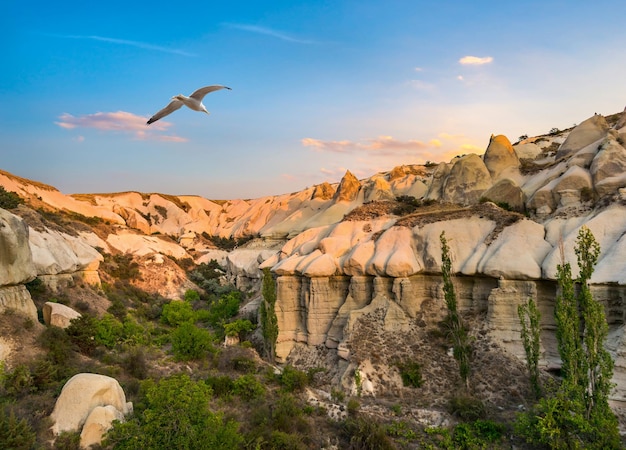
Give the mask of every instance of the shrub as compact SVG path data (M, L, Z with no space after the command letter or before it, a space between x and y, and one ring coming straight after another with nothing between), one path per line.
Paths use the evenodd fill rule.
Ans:
M262 397L265 393L265 388L254 376L250 374L246 374L241 376L234 381L233 386L233 393L238 396L247 401Z
M491 421L477 420L469 423L461 423L455 426L452 438L455 448L466 450L467 449L488 448L489 444L493 444L503 439L504 426Z
M218 397L228 397L233 394L234 387L234 383L232 379L228 376L224 375L223 376L217 375L210 375L205 379L205 383L212 389L214 395Z
M113 447L119 450L133 450L139 448L168 449L202 449L227 450L238 448L242 442L242 437L238 432L239 424L234 421L225 421L221 414L212 412L209 407L209 401L212 395L210 386L201 381L192 381L187 374L180 374L163 379L157 383L148 381L143 384L143 400L137 403L137 409L134 418L124 423L114 422L113 428L109 432L103 445Z
M371 419L363 417L359 417L355 419L348 419L344 425L344 433L349 441L349 450L368 450L372 449L383 450L393 450L395 447L386 432L385 426Z
M190 323L195 321L196 314L194 312L191 304L185 301L171 301L163 306L161 316L161 322L173 326L178 326L184 323Z
M233 317L238 313L241 300L241 292L237 291L232 291L224 295L223 295L215 301L209 306L209 313L207 319L208 323L215 329L221 329L224 323L229 319Z
M29 423L24 419L18 419L15 415L12 409L7 413L6 408L0 404L0 447L7 449L28 449L33 448L36 440L36 434Z
M207 330L198 328L190 322L185 322L175 329L171 334L172 351L177 359L184 361L200 359L204 357L211 351L213 351L213 335Z
M290 365L286 365L283 370L279 377L279 383L286 391L290 392L297 391L301 391L307 386L308 382L308 377L306 373L294 368Z
M480 399L467 395L459 395L451 398L448 405L449 412L465 421L474 421L479 419L483 419L486 415L486 410L484 405Z
M246 373L253 373L256 369L256 364L254 360L250 358L243 356L239 356L231 359L231 364L233 369L239 372Z
M34 380L29 367L23 364L19 364L11 371L6 371L1 378L3 387L7 394L14 396L20 396L26 394L34 389Z
M146 379L148 372L148 365L146 361L144 350L140 347L137 347L130 350L127 354L123 361L123 365L127 372L134 377L140 379Z
M124 325L111 314L105 314L102 319L96 321L95 326L95 340L97 344L102 345L110 349L115 347L119 342L121 340L124 333Z
M73 344L77 346L80 352L86 355L92 355L98 344L96 340L98 321L94 317L87 315L83 315L70 321L70 325L65 330L67 334L70 338Z
M45 329L40 336L39 341L44 350L47 350L47 356L53 364L60 366L65 366L70 359L74 357L73 344L68 334L62 329L58 327L50 326Z
M241 338L241 334L248 332L253 331L255 327L250 320L244 319L239 319L229 323L224 324L224 331L227 336L236 336Z
M422 386L423 382L421 374L421 366L417 362L413 361L406 362L397 364L404 386L418 388Z
M15 208L20 204L24 203L23 199L21 199L17 193L10 191L6 191L4 187L0 185L0 208L7 209L11 209Z

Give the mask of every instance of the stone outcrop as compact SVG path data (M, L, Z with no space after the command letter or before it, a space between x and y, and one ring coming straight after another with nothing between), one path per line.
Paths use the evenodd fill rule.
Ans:
M62 328L66 328L70 325L70 321L81 316L81 314L69 307L60 303L46 302L43 307L43 313L44 323L47 325L56 326Z
M525 210L526 200L526 196L522 189L512 180L508 178L505 178L500 180L482 194L482 198L486 199L495 203L507 203L513 211L523 212Z
M498 135L491 138L485 154L483 156L483 160L491 176L492 180L497 181L504 175L510 177L510 174L518 170L520 166L520 161L508 138L502 135Z
M604 138L609 128L607 121L603 116L596 114L578 125L572 130L565 141L560 146L556 154L556 160L570 156L581 149L593 144Z
M5 210L0 208L0 312L9 309L20 313L37 322L37 311L29 293L23 284L35 278L37 273L29 245L29 229L20 218Z
M340 183L338 188L333 199L337 202L350 202L354 200L357 196L361 188L361 184L357 178L349 171L346 172Z
M112 420L126 415L132 412L132 403L126 402L125 394L118 382L113 378L107 376L89 373L81 373L71 377L64 386L57 400L50 418L53 424L51 428L54 435L58 435L64 431L73 432L82 431L90 416L92 416L85 433L81 435L81 439L90 444L97 443L93 438L99 429L104 429L111 424ZM104 406L105 410L98 409Z
M473 204L478 202L484 192L492 186L492 180L489 171L480 157L474 154L470 154L457 159L452 166L443 186L441 199L446 202L465 204Z
M0 208L0 268L0 286L17 285L32 280L36 275L36 269L32 257L31 251L28 244L29 240L29 231L27 225L17 216L5 210Z

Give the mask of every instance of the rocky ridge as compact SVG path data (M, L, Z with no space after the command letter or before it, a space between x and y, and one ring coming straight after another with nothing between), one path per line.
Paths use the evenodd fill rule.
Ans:
M54 188L0 171L0 185L26 199L31 207L22 206L10 212L0 209L0 306L19 310L35 318L37 313L23 284L38 276L53 290L67 282L99 283L98 268L104 252L130 253L157 267L165 267L169 257L205 262L215 258L226 269L232 281L257 291L261 268L270 267L277 279L279 334L278 356L287 361L320 346L339 357L344 371L336 375L349 383L346 373L360 366L375 396L394 380L391 358L368 359L355 338L371 316L380 322L380 346L396 334L411 334L436 322L443 314L439 235L444 230L451 250L461 306L465 313L482 321L481 328L497 346L522 359L516 308L530 296L536 298L543 313L543 366L559 367L552 317L556 267L561 261L561 247L566 261L575 263L574 243L579 227L587 225L603 248L592 280L594 295L606 305L611 333L610 347L616 360L614 401L626 401L626 352L624 344L624 313L626 297L626 266L623 259L626 249L626 114L606 117L595 115L570 130L524 140L513 145L505 136L492 136L483 156L469 154L435 166L401 166L360 181L348 171L339 184L326 183L294 193L256 199L213 201L199 197L134 193L64 195ZM63 212L82 219L92 219L93 226L71 227L34 219L33 208ZM206 237L257 237L244 247L229 251L217 250ZM174 268L165 292L170 299L180 294ZM373 373L385 367L390 379L377 381ZM400 198L416 200L408 213Z

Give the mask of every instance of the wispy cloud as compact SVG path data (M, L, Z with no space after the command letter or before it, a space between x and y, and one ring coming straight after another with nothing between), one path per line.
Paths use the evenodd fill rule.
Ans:
M441 146L441 141L434 139L427 143L416 140L401 141L396 139L391 136L380 136L376 138L358 142L346 140L340 141L327 141L311 138L305 138L301 140L302 145L306 147L311 147L317 151L325 151L337 153L348 153L364 151L385 155L397 153L412 152L429 148L436 148Z
M482 57L472 56L467 56L460 58L458 62L462 65L484 65L493 62L494 58L490 56Z
M70 39L91 40L110 43L120 45L130 46L142 49L180 55L182 56L193 57L197 56L197 55L178 49L161 46L143 42L107 37L92 35L51 35L60 38Z
M223 23L223 25L227 27L249 32L260 34L272 37L285 41L293 43L302 44L316 44L317 42L313 40L302 39L291 35L282 31L277 30L270 28L255 25L231 23Z
M172 142L187 142L186 138L173 135L154 134L153 131L166 131L172 124L165 121L159 121L152 124L149 129L146 125L147 118L123 111L115 112L99 112L80 116L76 116L66 113L62 114L59 119L55 124L62 128L70 130L78 128L90 128L108 132L118 132L131 134L135 139L144 140L148 139Z

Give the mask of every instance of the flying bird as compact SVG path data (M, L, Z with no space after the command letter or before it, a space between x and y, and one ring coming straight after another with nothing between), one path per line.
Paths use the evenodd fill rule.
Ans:
M195 91L188 97L181 94L174 96L169 104L155 114L147 121L147 125L149 125L181 108L184 105L193 110L210 114L207 110L202 101L206 94L223 89L231 90L231 88L223 85L213 85L211 86L207 86L200 88Z

